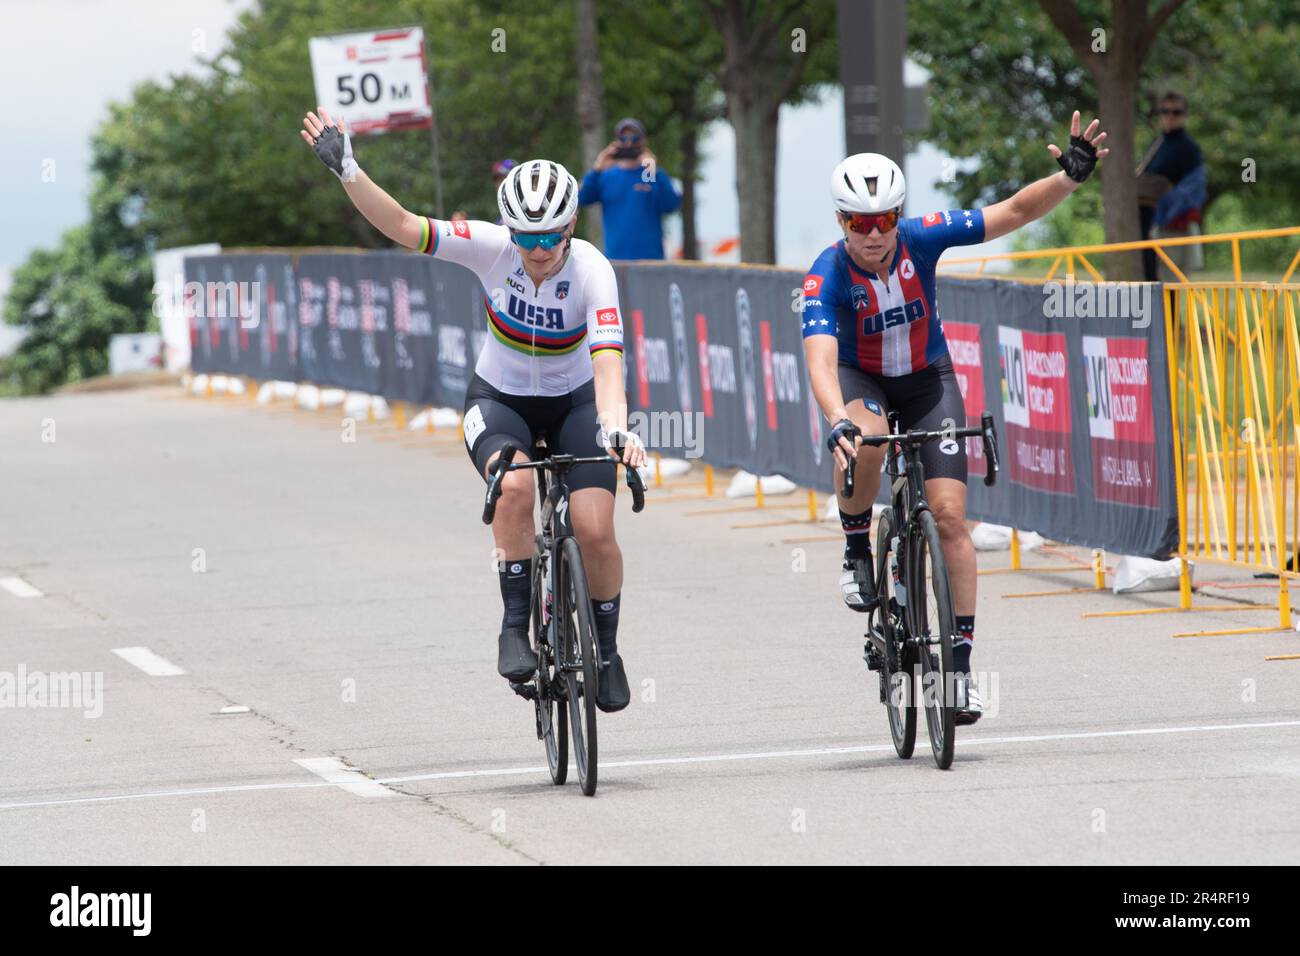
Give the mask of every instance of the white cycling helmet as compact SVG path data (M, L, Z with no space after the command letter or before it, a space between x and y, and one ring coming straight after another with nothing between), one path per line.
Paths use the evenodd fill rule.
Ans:
M849 156L836 166L831 176L831 193L834 204L839 211L848 214L858 213L879 214L902 206L907 191L904 176L898 164L878 153L860 153Z
M498 203L503 223L513 229L526 232L559 231L572 220L578 208L578 185L574 177L559 163L538 159L524 162L511 168L498 190Z

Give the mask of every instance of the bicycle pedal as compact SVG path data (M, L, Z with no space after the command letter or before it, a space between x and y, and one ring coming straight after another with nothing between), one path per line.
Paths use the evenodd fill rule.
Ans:
M532 684L523 684L515 682L510 682L510 686L518 696L528 700L536 700L536 687Z

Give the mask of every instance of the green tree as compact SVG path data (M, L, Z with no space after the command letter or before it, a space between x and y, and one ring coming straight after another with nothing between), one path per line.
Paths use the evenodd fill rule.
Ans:
M833 81L838 76L838 48L835 35L836 9L832 0L705 0L708 11L723 40L724 57L717 76L726 98L728 118L735 131L737 193L739 198L741 259L746 262L769 263L775 262L775 201L777 138L780 106L803 101L815 93L818 86Z
M620 115L636 115L646 123L652 147L662 166L682 184L681 216L683 257L697 259L696 188L699 182L700 138L709 124L726 116L725 103L717 82L718 65L723 59L722 39L694 0L663 0L652 4L639 0L605 0L601 4L602 52L610 88L608 99Z
M1105 241L1138 239L1135 196L1128 196L1138 158L1155 134L1155 101L1169 87L1185 92L1193 105L1188 127L1203 149L1209 186L1207 211L1226 192L1242 196L1260 214L1260 226L1295 223L1300 197L1291 186L1300 170L1290 134L1300 103L1300 80L1292 67L1300 34L1291 0L1201 0L1181 8L1169 1L1149 11L1146 0L1112 5L1093 0L1073 4L1004 0L959 6L937 0L919 0L909 5L909 53L930 71L930 126L924 138L955 156L978 158L978 168L956 174L949 186L963 205L989 203L1054 170L1044 143L1062 141L1073 109L1101 115L1113 152L1101 167ZM1132 68L1133 95L1104 91L1097 75L1107 58L1127 58L1128 66L1105 67L1122 72ZM1060 21L1073 8L1089 42L1088 60L1072 47L1043 7L1050 6ZM1054 241L1081 242L1066 231L1081 210L1063 207L1051 216ZM1092 29L1105 29L1107 53L1091 53ZM1258 183L1242 182L1243 159L1257 160ZM1117 151L1117 130L1128 128L1127 159ZM1111 276L1123 274L1121 263L1105 263ZM1083 206L1081 191L1066 206Z
M157 327L148 308L138 307L147 297L151 282L147 259L131 259L96 246L93 224L67 230L54 250L39 250L15 271L4 309L4 322L25 328L26 334L16 351L3 360L0 378L13 378L23 392L36 393L104 373L108 371L108 343L112 334L146 331Z

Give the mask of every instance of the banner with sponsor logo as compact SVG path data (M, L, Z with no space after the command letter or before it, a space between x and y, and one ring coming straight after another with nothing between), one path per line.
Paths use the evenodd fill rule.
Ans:
M699 268L641 263L616 265L625 314L631 318L625 344L628 360L630 409L649 427L649 446L676 458L701 453L704 461L722 467L738 467L762 475L780 474L800 485L830 491L831 481L821 416L812 400L804 363L799 312L802 277L794 272L742 268Z
M255 256L213 255L185 258L184 314L189 327L192 366L197 370L207 367L231 370L262 380L296 378L298 337L296 277L291 256L282 254L260 254Z
M937 289L945 335L970 425L988 408L998 424L1003 470L997 487L983 487L984 461L978 440L969 440L968 516L1039 532L1053 539L1130 554L1164 557L1177 545L1166 348L1160 286L1140 284L1030 284L939 277ZM482 287L472 272L452 264L402 252L303 254L234 254L186 258L186 299L195 371L295 380L379 394L394 400L459 408L486 336ZM801 486L832 491L831 458L823 443L827 427L811 394L802 347L803 274L788 270L653 263L616 264L622 310L630 423L653 451L765 475L780 474Z
M966 376L965 404L972 425L984 407L993 412L999 430L1002 477L991 491L975 478L984 469L971 458L968 508L972 517L1039 532L1056 540L1131 554L1164 558L1177 546L1176 504L1171 441L1154 438L1170 432L1169 382L1162 299L1159 285L1138 283L1047 283L1042 286L993 280L938 279L945 332L960 382Z

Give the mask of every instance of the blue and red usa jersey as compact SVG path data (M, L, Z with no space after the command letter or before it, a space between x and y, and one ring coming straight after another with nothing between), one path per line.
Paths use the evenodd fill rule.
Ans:
M942 252L952 246L979 244L985 236L982 210L949 210L899 221L896 251L886 276L878 276L855 265L841 240L821 252L806 277L803 289L803 336L826 334L838 337L839 362L873 374L895 377L923 370L947 353L935 293L935 267Z

